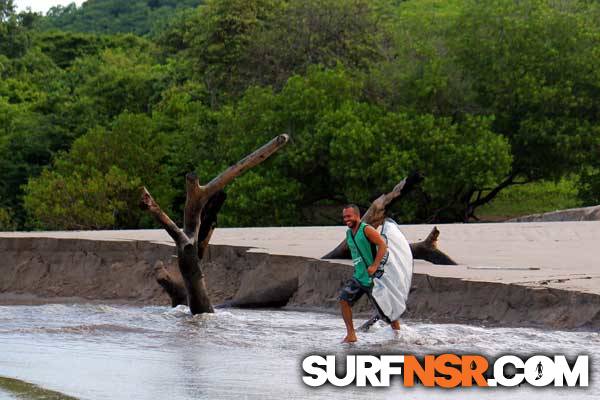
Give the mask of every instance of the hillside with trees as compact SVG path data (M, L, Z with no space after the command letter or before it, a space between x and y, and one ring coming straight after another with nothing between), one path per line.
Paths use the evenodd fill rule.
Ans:
M140 35L145 35L164 26L170 18L180 11L198 6L202 0L130 0L126 1L116 0L87 0L78 8L75 3L65 6L56 6L51 8L40 24L40 28L44 30L59 30L73 32L108 34L125 33L134 33Z
M167 1L139 2L88 1L68 15L103 9L117 3L132 8L153 3L166 22L158 28L128 29L102 29L75 29L71 23L56 23L57 9L46 16L15 12L11 0L0 1L0 229L100 229L154 227L153 222L137 207L138 189L143 184L170 215L182 215L184 175L195 170L202 183L248 152L282 132L290 134L292 142L263 166L250 171L231 185L219 222L221 226L337 224L340 205L351 202L364 206L415 169L425 174L424 183L391 211L402 222L467 222L507 193L536 194L523 188L569 187L570 201L577 205L600 204L600 10L597 2L534 0L515 1L437 0L206 0L200 6L175 9ZM122 21L122 26L137 26L137 18ZM87 25L104 24L101 13Z

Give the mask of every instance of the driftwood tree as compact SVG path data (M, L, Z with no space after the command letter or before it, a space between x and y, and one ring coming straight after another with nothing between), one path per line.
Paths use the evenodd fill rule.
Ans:
M373 201L368 209L363 215L362 220L376 228L383 224L388 207L405 195L423 180L419 173L413 173L397 184L391 192L383 194ZM438 265L454 265L458 264L454 260L436 247L440 232L435 226L426 239L420 242L410 244L411 251L414 259L422 259ZM351 258L349 249L344 239L337 247L322 257L322 259L349 259Z
M183 229L179 227L164 213L145 187L141 190L140 206L152 214L154 218L167 232L175 242L177 250L178 265L183 285L171 279L167 274L157 276L158 281L171 297L173 305L182 304L187 304L192 314L209 313L213 312L213 307L208 296L204 278L200 263L206 250L216 224L216 218L226 197L223 191L224 187L245 171L261 163L287 143L289 139L288 135L283 134L278 136L237 163L231 166L207 184L202 187L195 173L189 173L186 177L186 201L185 205Z

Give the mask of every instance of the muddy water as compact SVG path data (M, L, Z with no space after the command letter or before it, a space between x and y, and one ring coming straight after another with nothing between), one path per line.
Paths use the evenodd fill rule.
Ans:
M215 315L191 317L187 308L109 306L101 305L0 306L0 376L18 379L83 399L303 399L307 398L350 399L447 398L450 394L459 398L487 399L554 398L600 398L597 374L600 358L600 332L569 332L514 328L493 328L403 321L402 334L395 338L388 327L378 326L372 333L361 334L357 345L339 345L344 332L342 319L334 314L273 310L219 310ZM502 354L564 353L570 356L589 354L592 361L590 387L586 389L534 389L527 387L512 389L464 389L450 392L436 389L404 388L398 383L389 389L324 387L317 389L308 388L301 381L301 361L307 354L346 354L367 353L390 354L435 354L444 352ZM0 390L0 398L10 398Z

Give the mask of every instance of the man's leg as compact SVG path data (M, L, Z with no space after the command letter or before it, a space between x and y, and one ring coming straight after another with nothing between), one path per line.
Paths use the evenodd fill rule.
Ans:
M400 330L400 325L399 320L396 320L391 322L391 326L393 330L398 331Z
M352 309L350 304L345 300L341 300L340 303L343 319L346 326L347 331L347 335L343 341L343 343L348 343L357 341L356 335L353 324L352 315Z

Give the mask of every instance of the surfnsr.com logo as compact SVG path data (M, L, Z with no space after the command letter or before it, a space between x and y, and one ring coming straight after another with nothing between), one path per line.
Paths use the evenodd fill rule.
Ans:
M552 356L536 355L524 359L514 355L507 355L500 357L491 363L483 355L472 355L440 354L442 355L429 355L419 358L413 355L346 355L345 373L336 373L336 355L312 355L305 358L302 363L304 383L309 386L318 387L328 383L340 387L353 385L359 387L389 387L392 376L399 376L404 386L411 387L419 383L423 386L448 388L476 386L481 387L513 387L526 383L535 387L553 386L587 387L589 379L589 360L587 355L578 356L573 362L569 362L564 355L556 355Z

